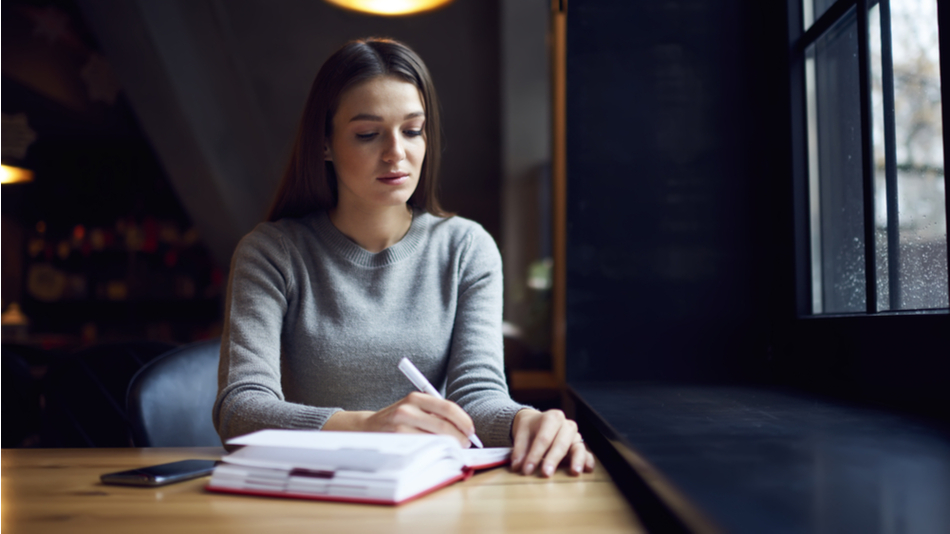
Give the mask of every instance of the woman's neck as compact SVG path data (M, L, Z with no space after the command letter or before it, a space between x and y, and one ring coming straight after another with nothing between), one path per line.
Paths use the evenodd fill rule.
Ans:
M383 209L363 210L355 207L347 208L338 205L329 211L329 218L336 228L347 237L366 250L373 253L377 253L397 243L408 233L412 220L412 209L406 205L391 206Z

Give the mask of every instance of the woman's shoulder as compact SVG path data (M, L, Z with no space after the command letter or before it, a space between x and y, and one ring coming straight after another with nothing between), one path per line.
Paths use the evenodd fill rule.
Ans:
M456 215L449 217L442 217L427 214L423 216L430 218L429 226L430 238L433 242L447 244L453 255L467 256L471 254L480 255L499 255L498 248L493 237L481 224L473 220Z
M316 215L309 215L301 218L286 218L275 221L266 221L260 223L240 240L237 247L237 251L246 253L261 252L276 252L285 250L288 242L294 242L313 234L313 222Z
M441 217L425 213L422 216L429 219L428 226L430 230L430 234L439 238L446 238L456 242L462 242L474 239L481 240L489 239L493 242L494 240L481 224L473 220L457 215L446 217Z

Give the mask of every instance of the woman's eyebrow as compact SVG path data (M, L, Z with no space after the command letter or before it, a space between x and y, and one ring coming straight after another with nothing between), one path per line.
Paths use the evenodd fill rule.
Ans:
M384 120L381 116L363 113L361 113L351 118L349 122L362 121L372 121L381 122ZM404 120L407 120L418 117L424 117L425 113L422 111L418 111L407 114L404 118Z

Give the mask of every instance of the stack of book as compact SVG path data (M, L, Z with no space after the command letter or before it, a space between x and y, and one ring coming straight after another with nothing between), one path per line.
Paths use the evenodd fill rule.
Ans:
M439 435L284 430L264 430L229 440L227 444L243 446L225 457L215 469L207 489L218 492L381 504L399 504L471 476L473 471L505 464L510 460L511 448L463 449L455 438Z

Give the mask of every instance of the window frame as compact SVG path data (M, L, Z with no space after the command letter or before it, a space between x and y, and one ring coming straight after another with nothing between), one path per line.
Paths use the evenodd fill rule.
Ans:
M887 106L888 96L893 101L893 84L888 87L887 78L892 76L892 64L887 61L891 49L889 39L882 39L884 58L882 69L885 79L885 103L886 201L888 216L888 275L890 310L878 311L877 275L875 243L874 168L873 156L869 11L877 3L889 14L890 0L837 0L805 31L804 26L804 1L789 0L789 56L792 122L792 159L795 249L795 280L796 314L798 318L821 318L874 315L948 313L948 308L921 310L901 310L893 304L900 299L899 255L897 213L896 173L893 106ZM858 33L858 62L860 87L864 238L865 292L865 313L817 313L813 311L812 252L810 212L808 124L805 61L807 50L851 12L856 9ZM940 55L943 140L944 162L950 162L950 122L950 81L947 74L950 70L950 35L938 30ZM937 0L938 28L950 28L950 0ZM950 211L950 190L944 173L945 207ZM948 242L948 258L950 258L950 228L947 228ZM889 31L889 24L882 24L882 32ZM950 227L950 215L946 223Z
M859 4L858 0L838 0L811 28L813 39L804 41L802 0L787 1L787 108L788 182L774 190L774 200L783 208L774 221L784 238L771 262L775 277L768 373L776 383L851 402L870 403L950 423L950 358L946 352L950 341L950 308L922 311L877 311L842 314L812 314L810 233L808 182L807 117L805 85L805 49L851 7ZM944 155L947 162L950 139L950 31L939 32L941 84L942 112ZM937 0L938 28L950 28L950 0ZM950 188L945 188L945 201L950 209ZM870 7L870 1L859 2L865 8Z

